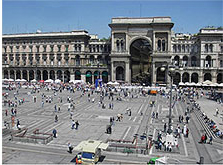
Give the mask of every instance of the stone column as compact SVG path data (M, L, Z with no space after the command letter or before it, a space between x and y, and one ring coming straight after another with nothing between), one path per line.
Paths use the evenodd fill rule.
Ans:
M30 81L30 78L29 78L29 70L27 70L27 81ZM36 72L34 71L34 73ZM34 75L35 75L35 74ZM34 76L35 77L35 76Z
M171 34L172 33L168 32L168 40L167 44L168 50L166 51L170 52L171 50Z
M115 43L114 37L114 33L112 31L112 46L111 51L114 51L115 49L114 45L115 45L114 41Z
M180 73L180 82L182 82L182 73Z
M213 83L217 83L217 76L216 72L214 72L210 75L212 75L212 81Z
M70 74L70 80L75 80L75 77L73 69L71 69Z
M63 72L62 70L62 80L64 83L65 79L64 70Z
M40 80L43 80L43 72L44 71L40 70Z
M131 72L130 69L128 68L130 68L129 64L129 60L128 62L125 62L125 81L129 83L131 83L131 74L130 76Z
M10 70L8 70L8 80L10 77Z
M23 78L23 70L20 71L21 77L22 80Z
M114 62L112 60L111 65L111 81L115 81L115 75L114 66Z
M155 86L156 82L156 73L155 62L152 62L152 84L154 84Z
M48 75L48 79L50 79L50 69L49 71L47 70Z
M193 82L191 80L191 73L189 73L189 83Z
M81 74L81 81L82 79L85 83L86 81L86 76L83 74Z
M14 70L14 80L16 80L17 79L16 74L16 70Z

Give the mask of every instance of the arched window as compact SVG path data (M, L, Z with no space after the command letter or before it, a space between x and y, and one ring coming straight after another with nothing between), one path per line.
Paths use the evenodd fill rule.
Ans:
M117 67L116 70L116 80L120 80L124 81L125 80L124 73L124 69L121 67Z
M204 81L208 80L211 81L212 81L212 75L210 73L206 73L204 76Z

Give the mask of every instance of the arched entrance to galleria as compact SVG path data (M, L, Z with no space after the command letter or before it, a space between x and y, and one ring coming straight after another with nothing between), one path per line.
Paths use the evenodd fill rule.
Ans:
M110 56L111 60L111 81L123 81L128 83L132 83L149 84L147 85L156 84L159 80L165 83L169 83L167 72L161 73L164 78L160 79L157 70L163 65L169 65L171 61L171 29L174 25L172 22L170 17L146 17L144 18L112 18L112 22L108 25L111 29L111 52Z
M131 78L131 83L140 83L147 84L147 85L151 84L151 54L152 48L150 42L145 39L139 38L132 42L130 46L130 56L131 54L130 60Z

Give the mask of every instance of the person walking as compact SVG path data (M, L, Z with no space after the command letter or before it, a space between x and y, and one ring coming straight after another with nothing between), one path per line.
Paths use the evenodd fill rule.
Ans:
M211 135L209 137L209 144L213 145L212 144L213 139Z
M44 101L42 101L42 109L44 105Z
M60 104L58 107L58 112L60 112Z
M72 125L71 129L74 129L75 123L73 119L72 121Z
M186 123L190 122L189 121L189 116L187 116L186 119Z
M68 151L71 155L73 149L72 144L71 146L70 142L68 142Z
M8 116L8 110L6 108L5 112L5 116Z
M78 130L79 122L77 121L75 122L76 128L74 129Z
M55 122L59 121L58 120L58 116L56 114L55 116Z
M56 138L58 137L56 137L57 133L56 129L53 129L53 137Z
M219 113L219 109L217 108L216 108L216 115L217 117Z

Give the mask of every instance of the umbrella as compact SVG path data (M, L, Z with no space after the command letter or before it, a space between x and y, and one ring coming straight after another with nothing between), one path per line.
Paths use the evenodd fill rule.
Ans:
M209 80L207 80L202 83L204 84L206 84L209 85L213 83Z
M2 81L10 81L7 79L2 79Z
M56 79L55 82L56 83L61 83L61 80L60 79Z
M181 83L180 81L179 86L184 86L185 85L182 81Z
M51 79L49 79L44 82L46 83L53 83L53 80Z
M11 82L15 80L13 79L8 79L8 81L12 81Z
M22 79L21 78L20 82L26 82L28 80Z
M34 83L38 81L34 79L30 81L32 82L33 83Z
M21 80L20 79L16 79L15 82L20 82Z
M40 80L39 82L42 83L44 83L44 80Z
M195 87L196 86L202 86L202 84L200 83L196 83Z
M223 83L219 84L218 83L218 87L223 87Z
M194 82L190 83L190 86L196 86L196 84L197 83Z

